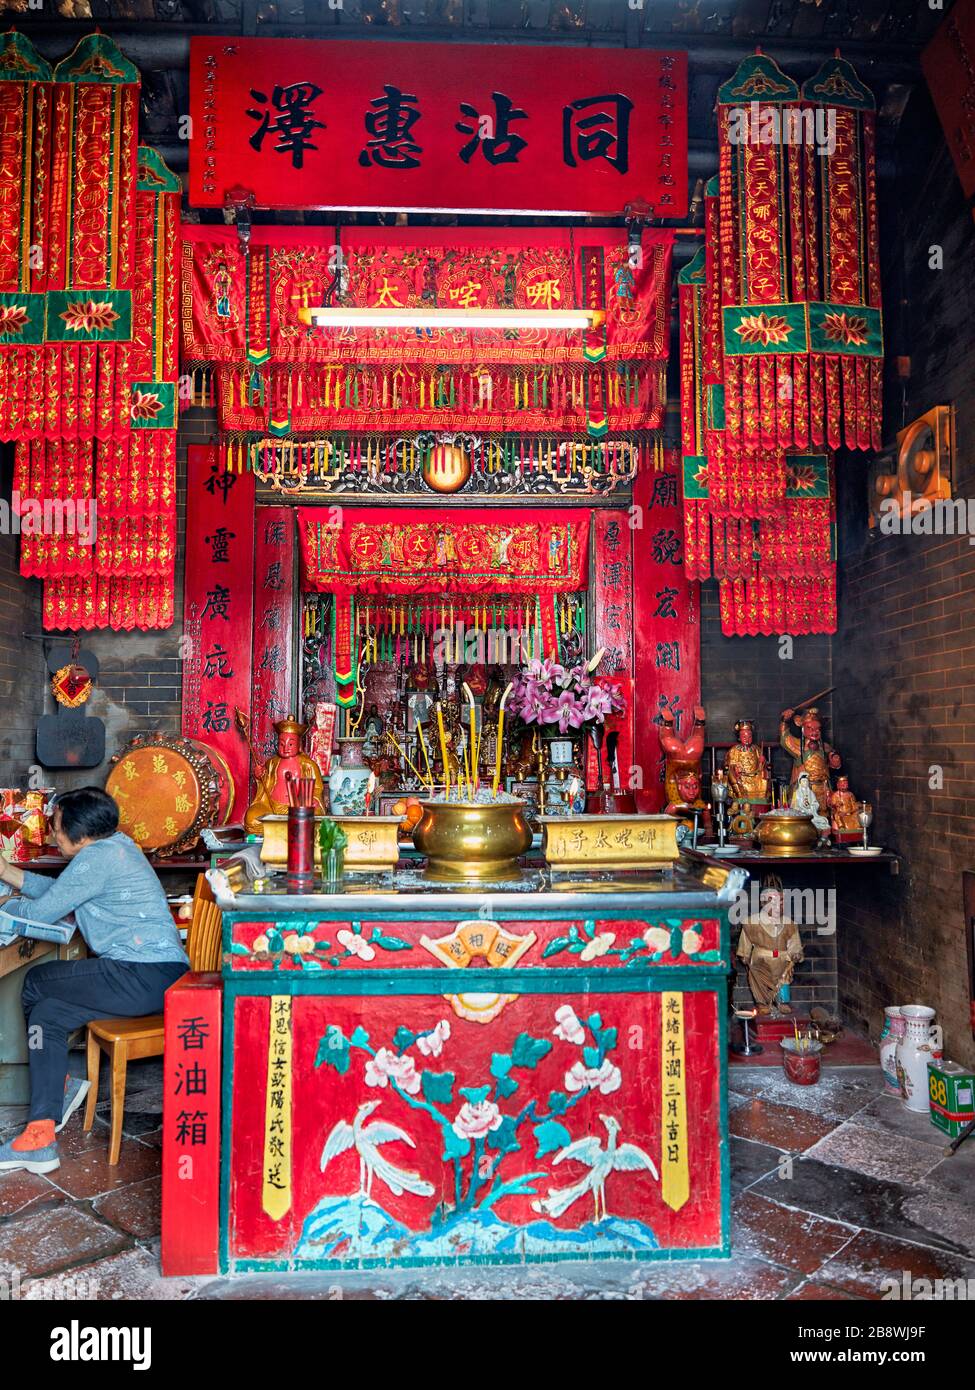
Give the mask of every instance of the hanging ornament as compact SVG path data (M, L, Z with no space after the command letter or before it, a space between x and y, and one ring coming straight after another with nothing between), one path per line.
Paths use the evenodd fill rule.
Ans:
M456 445L447 445L441 444L428 451L423 461L422 474L423 481L434 491L441 494L453 494L465 486L471 475L471 464L468 456L463 449Z

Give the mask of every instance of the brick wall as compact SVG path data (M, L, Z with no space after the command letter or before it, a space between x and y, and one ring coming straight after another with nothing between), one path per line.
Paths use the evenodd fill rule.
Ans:
M39 640L41 632L40 584L21 577L19 571L19 538L8 532L0 535L0 784L24 786L27 776L27 770L35 761L34 735L47 673L43 643ZM9 502L12 483L13 447L8 445L0 449L0 495Z
M834 642L835 710L854 792L875 802L874 840L905 856L900 877L870 870L858 875L840 899L840 1001L845 1013L878 1035L884 1005L922 1001L938 1009L948 1055L965 1064L975 1063L975 1047L969 1026L960 871L975 867L975 552L967 536L866 536L866 465L847 461L841 469L840 629ZM975 499L975 238L973 226L927 97L912 100L903 128L904 174L888 245L898 253L907 319L899 321L898 305L887 306L888 331L911 356L911 377L902 411L898 390L887 403L885 437L934 404L954 403L957 429L956 495ZM944 249L944 269L930 269L930 247ZM890 286L897 285L896 265L884 269Z

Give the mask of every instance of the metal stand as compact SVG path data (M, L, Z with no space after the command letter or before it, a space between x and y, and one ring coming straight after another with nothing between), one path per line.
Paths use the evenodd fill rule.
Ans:
M732 1043L729 1050L737 1055L746 1056L758 1055L764 1052L763 1046L757 1043L751 1043L749 1025L752 1015L739 1013L735 1011L734 1016L743 1024L744 1039L742 1043Z

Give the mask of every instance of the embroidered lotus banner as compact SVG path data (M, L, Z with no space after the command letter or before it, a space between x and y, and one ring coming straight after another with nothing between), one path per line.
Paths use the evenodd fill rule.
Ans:
M225 194L237 186L251 191L259 207L619 215L630 201L647 200L658 217L680 217L687 208L687 54L600 47L540 49L528 46L264 39L235 36L191 38L190 105L194 134L190 149L190 198L196 207L223 207Z

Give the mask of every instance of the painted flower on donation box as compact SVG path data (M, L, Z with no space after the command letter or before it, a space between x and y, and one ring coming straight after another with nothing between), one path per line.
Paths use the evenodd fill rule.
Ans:
M480 1139L501 1126L503 1117L498 1106L493 1101L483 1100L475 1103L465 1102L455 1118L452 1127L456 1134L468 1139Z
M666 928L656 926L646 929L643 935L643 940L650 949L655 952L663 952L669 947L671 939L671 932Z
M587 1067L583 1061L576 1061L565 1074L564 1083L566 1089L570 1094L577 1093L585 1089L596 1090L605 1095L619 1089L622 1081L621 1070L607 1058L597 1067Z
M441 1019L429 1033L417 1035L416 1045L421 1054L428 1057L438 1057L442 1053L445 1042L449 1040L451 1033L450 1024L447 1019Z
M610 932L604 932L598 934L586 944L580 954L580 959L585 962L591 961L607 954L615 942L615 934Z
M563 1004L555 1011L556 1026L553 1030L554 1035L562 1040L579 1046L585 1040L585 1031L581 1023L571 1005Z
M380 1048L374 1057L366 1063L364 1078L367 1086L385 1088L393 1081L406 1095L415 1095L420 1091L421 1079L417 1072L413 1058L406 1056L398 1056L388 1048Z
M365 961L369 961L375 958L375 950L363 937L347 929L337 931L337 941L350 953Z

